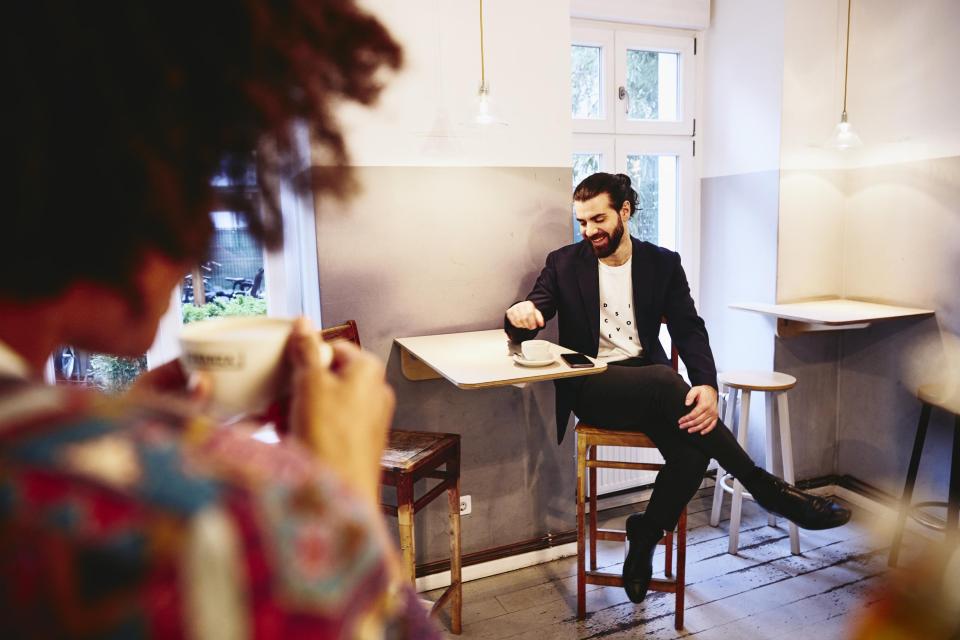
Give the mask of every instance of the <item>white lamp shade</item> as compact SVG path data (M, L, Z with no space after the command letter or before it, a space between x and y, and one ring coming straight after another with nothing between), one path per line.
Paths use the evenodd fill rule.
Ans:
M862 146L862 142L859 136L853 129L846 118L846 113L841 117L841 121L837 124L831 137L826 141L825 146L836 149L841 150Z

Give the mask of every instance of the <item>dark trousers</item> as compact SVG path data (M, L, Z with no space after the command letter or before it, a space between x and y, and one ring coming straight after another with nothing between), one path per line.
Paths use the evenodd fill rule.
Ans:
M691 433L679 428L678 421L692 409L684 404L690 386L668 366L652 364L640 357L610 364L605 373L585 377L575 404L575 415L596 427L644 433L655 443L665 460L665 465L658 474L646 514L650 522L665 530L674 530L683 509L698 489L711 458L746 485L750 484L755 464L720 420L709 434Z

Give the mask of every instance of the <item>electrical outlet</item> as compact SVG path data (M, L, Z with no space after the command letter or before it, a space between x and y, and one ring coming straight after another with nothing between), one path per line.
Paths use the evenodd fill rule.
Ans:
M469 515L472 510L472 503L470 495L460 496L460 515L462 516Z

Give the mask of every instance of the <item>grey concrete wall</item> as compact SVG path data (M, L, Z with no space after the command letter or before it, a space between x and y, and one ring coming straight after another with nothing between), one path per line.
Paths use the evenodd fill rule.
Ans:
M444 380L410 382L401 375L395 337L499 328L505 308L528 293L550 250L571 242L570 168L359 167L355 171L363 191L349 203L317 202L317 233L322 310L325 326L353 317L358 322L363 346L388 362L388 379L397 392L396 429L455 432L462 435L462 493L472 495L473 513L462 519L463 551L469 553L575 528L575 460L571 437L560 447L556 445L552 383L540 383L521 389L460 390ZM418 563L447 558L446 501L440 498L416 517ZM552 325L545 337L556 337Z
M897 495L901 490L920 408L914 392L918 384L943 381L956 387L957 355L946 350L960 330L960 156L848 170L844 275L847 296L935 309L936 319L903 320L861 331L846 331L842 339L839 396L838 469ZM943 412L934 412L917 488L917 499L946 499L953 425Z
M774 302L776 294L777 244L779 171L764 171L751 173L706 178L701 181L701 244L700 311L706 322L712 347L719 371L752 369L769 371L773 366L773 322L766 316L729 308L732 302ZM762 455L764 438L762 405L755 404L751 416L749 452L759 459Z

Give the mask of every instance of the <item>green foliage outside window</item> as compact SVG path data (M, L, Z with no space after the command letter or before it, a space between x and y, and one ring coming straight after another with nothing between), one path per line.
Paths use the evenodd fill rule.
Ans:
M574 118L599 118L601 114L601 92L600 88L601 68L601 49L597 47L574 45L571 48L571 80L572 114Z
M238 316L251 316L266 315L266 300L249 296L240 295L227 299L218 299L200 306L196 306L192 304L184 304L182 308L182 320L184 324L200 321L215 317Z
M147 367L146 356L142 356L138 358L125 358L101 354L95 354L90 357L90 375L95 386L106 393L116 393L126 390Z
M628 117L632 119L649 120L659 119L659 53L651 51L627 50L627 89L630 97Z

